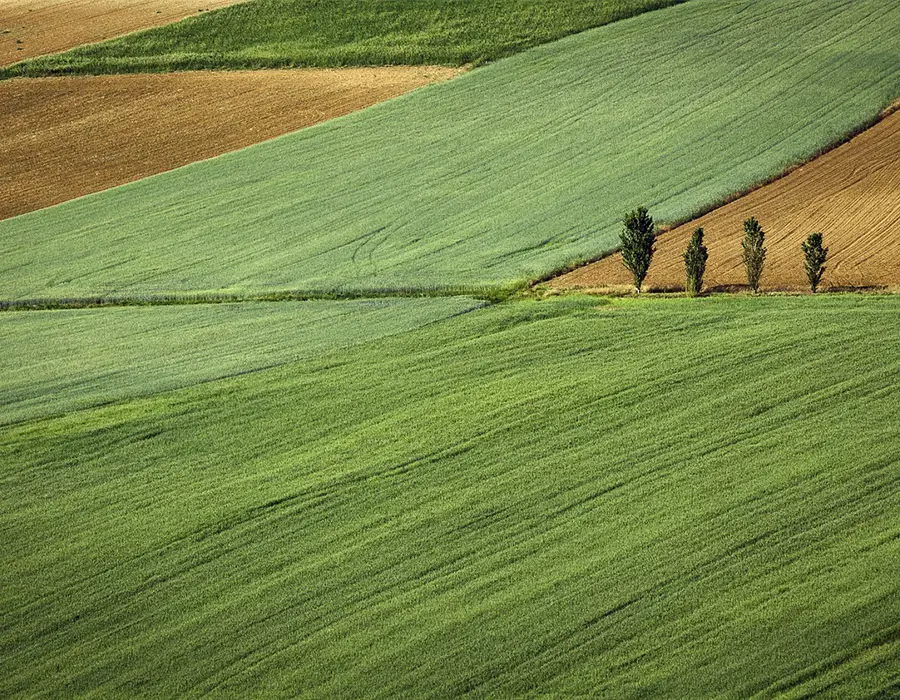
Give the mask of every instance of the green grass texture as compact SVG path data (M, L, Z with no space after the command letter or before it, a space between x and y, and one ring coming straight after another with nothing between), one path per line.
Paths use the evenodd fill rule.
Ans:
M30 60L0 71L0 76L86 73L165 72L176 70L272 68L307 66L331 67L368 65L439 64L456 66L492 60L581 31L684 0L423 0L255 0L189 18L181 22L51 56Z
M0 399L0 425L177 388L279 365L416 328L481 305L463 297L329 302L321 301L144 307L0 313Z
M849 1L843 0L695 0L547 44L479 69L457 79L270 142L38 212L0 222L4 274L0 276L0 299L279 289L356 292L507 284L540 276L580 259L598 256L616 247L623 213L643 203L660 220L679 220L808 156L872 118L900 91L900 5L892 0Z
M0 428L0 659L3 697L540 697L691 698L712 697L896 697L900 681L900 297L809 297L602 300L582 298L513 302L474 311L427 327L259 372Z

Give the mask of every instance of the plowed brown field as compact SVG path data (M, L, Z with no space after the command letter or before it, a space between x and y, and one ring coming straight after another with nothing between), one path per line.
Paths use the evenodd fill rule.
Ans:
M17 79L0 82L0 154L0 220L211 157L338 116L460 73L458 69L422 67L242 72L210 72L65 78Z
M785 176L698 219L661 235L646 284L655 289L684 288L683 252L694 229L704 227L709 254L705 284L711 288L746 284L746 278L740 259L743 220L755 215L767 233L768 255L761 285L768 289L805 289L806 285L800 244L810 232L821 231L831 252L823 284L827 287L900 286L900 111L888 117L849 142ZM617 254L552 280L551 286L562 289L575 287L602 288L630 285L630 277Z
M241 0L0 0L0 65L7 65L24 59L68 49L82 44L95 42L134 31L173 22L198 13L236 3Z

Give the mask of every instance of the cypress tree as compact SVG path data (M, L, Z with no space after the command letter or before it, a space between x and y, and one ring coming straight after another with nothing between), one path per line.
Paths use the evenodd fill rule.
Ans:
M805 257L805 269L812 293L815 293L825 271L824 265L827 259L828 249L822 247L823 237L822 233L817 232L809 235L805 242L800 245Z
M623 264L631 272L636 290L640 292L654 253L657 230L653 220L645 207L641 207L625 215L624 228L620 236Z
M697 228L693 234L690 242L683 256L686 270L686 291L688 296L693 297L699 295L702 289L708 254L708 250L703 243L704 237L704 228Z
M765 239L765 234L756 218L752 217L744 221L744 237L742 243L742 260L746 269L748 283L755 293L758 292L760 279L763 269L767 251L764 245Z

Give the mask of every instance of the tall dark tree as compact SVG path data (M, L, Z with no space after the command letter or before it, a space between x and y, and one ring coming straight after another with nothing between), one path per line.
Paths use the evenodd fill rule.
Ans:
M805 269L812 293L815 293L825 271L824 265L827 259L828 253L828 248L823 248L823 234L818 232L810 234L806 240L800 245L805 257Z
M641 207L625 215L624 228L620 236L622 257L624 265L632 274L635 287L639 294L654 254L657 229L653 220L645 207Z
M703 242L704 238L704 228L697 228L693 234L690 242L683 256L686 270L686 291L688 296L697 296L701 291L709 252Z
M751 217L744 222L744 237L742 243L742 260L746 269L748 283L755 293L758 291L767 251L764 244L765 240L765 233L755 217Z

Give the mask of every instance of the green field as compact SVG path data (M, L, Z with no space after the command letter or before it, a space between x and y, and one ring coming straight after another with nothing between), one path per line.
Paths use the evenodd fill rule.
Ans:
M406 299L334 302L259 303L0 313L0 407L0 425L176 388L267 368L412 329L481 305L463 297L436 299Z
M505 303L393 336L270 369L0 429L0 659L0 696L121 697L433 697L437 696L734 697L896 697L900 689L900 415L900 297L830 297L601 300L581 298ZM80 313L102 325L109 310ZM88 348L71 359L97 365Z
M324 66L429 64L458 65L492 60L593 27L685 0L416 0L255 0L197 16L174 24L51 56L30 60L0 71L0 76L84 73L157 72L197 69L277 68L303 66Z
M355 114L253 147L0 224L0 698L416 698L431 697L900 699L900 295L586 297L513 291L557 268L613 248L626 210L646 203L658 220L679 220L798 161L864 124L900 93L900 4L892 0L692 0L534 48ZM77 71L375 61L444 62L490 59L660 2L364 0L258 1L47 60L42 65Z
M871 118L900 92L900 5L892 0L739 0L695 0L541 46L365 111L240 151L35 213L0 222L4 275L0 276L0 299L120 294L281 289L360 291L507 284L543 275L574 260L596 256L615 247L623 211L647 203L659 220L679 219L808 155Z

